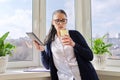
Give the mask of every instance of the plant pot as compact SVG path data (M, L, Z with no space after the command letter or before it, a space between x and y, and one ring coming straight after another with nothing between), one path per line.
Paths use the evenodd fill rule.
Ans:
M0 73L4 73L6 71L8 60L8 56L1 56L0 59Z
M106 67L106 54L102 54L104 55L95 55L94 58L94 64L95 68L100 69L102 69Z

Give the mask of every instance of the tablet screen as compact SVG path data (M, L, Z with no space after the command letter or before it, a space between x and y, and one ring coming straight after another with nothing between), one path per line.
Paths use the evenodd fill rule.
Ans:
M44 43L32 32L26 32L26 33L32 40L36 40L40 45L44 46Z

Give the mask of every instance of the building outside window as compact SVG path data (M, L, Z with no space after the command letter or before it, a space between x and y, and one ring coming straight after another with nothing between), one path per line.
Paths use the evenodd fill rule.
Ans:
M28 66L27 62L28 63L33 64L35 63L32 63L34 59L34 53L32 44L32 40L26 35L26 32L32 32L33 27L32 24L33 18L32 20L33 15L32 10L32 0L0 0L0 36L6 32L8 31L11 33L8 36L7 41L10 42L16 46L15 53L14 51L13 56L10 56L9 59L10 64L14 67L17 63L20 64L22 64L17 67L25 65ZM16 64L13 64L11 63L15 63Z
M112 56L109 56L108 59L111 60L115 60L119 61L120 59L120 21L119 23L120 19L120 15L119 17L120 11L120 1L116 0L112 1L114 0L91 0L92 18L92 38L95 38L100 37L106 34L107 34L106 41L106 42L114 44L113 45L110 49L110 50L112 54Z

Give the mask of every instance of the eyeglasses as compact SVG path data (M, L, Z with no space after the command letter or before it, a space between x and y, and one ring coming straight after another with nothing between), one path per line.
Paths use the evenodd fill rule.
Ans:
M59 23L66 24L67 23L67 19L60 19L62 20L58 19L56 19L54 20L56 24L61 24Z

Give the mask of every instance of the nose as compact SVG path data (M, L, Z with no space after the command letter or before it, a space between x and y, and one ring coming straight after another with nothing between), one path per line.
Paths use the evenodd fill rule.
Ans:
M64 24L61 22L59 22L59 24Z
M63 23L61 22L59 22L58 25L63 25Z

